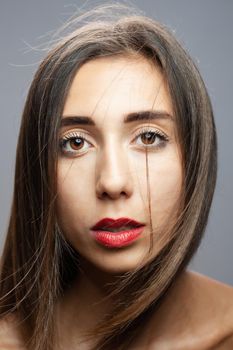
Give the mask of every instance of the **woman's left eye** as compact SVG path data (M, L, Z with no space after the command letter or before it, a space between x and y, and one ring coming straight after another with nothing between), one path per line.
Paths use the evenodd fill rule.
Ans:
M143 148L150 148L154 149L156 148L160 148L166 145L166 144L169 140L168 136L166 134L159 130L151 128L143 128L145 129L139 131L134 139L141 139L142 142L138 145L145 147Z

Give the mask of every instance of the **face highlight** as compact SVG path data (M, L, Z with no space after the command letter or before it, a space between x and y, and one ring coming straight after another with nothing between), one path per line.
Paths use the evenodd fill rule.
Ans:
M181 191L182 179L182 167L178 143L175 133L175 124L171 102L166 84L160 70L144 58L110 57L96 59L86 63L78 70L70 88L64 107L60 132L60 153L58 163L58 183L57 216L59 225L66 238L79 254L98 269L112 273L128 271L134 269L148 253L150 238L149 208L151 212L154 237L153 255L157 255L159 241L163 232L163 227L167 225L174 219ZM146 224L140 238L126 247L111 249L98 244L90 234L90 229L98 221L107 217L114 218L127 217Z

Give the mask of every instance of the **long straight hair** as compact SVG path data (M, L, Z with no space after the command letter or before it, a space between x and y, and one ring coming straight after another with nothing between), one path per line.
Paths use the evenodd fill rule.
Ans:
M140 55L159 67L168 86L175 118L183 165L183 185L180 212L165 243L157 255L144 264L122 276L112 290L111 296L115 299L113 310L88 334L96 338L98 342L93 349L103 350L116 349L126 349L140 327L146 323L165 298L173 283L188 264L200 244L207 222L215 186L217 166L216 153L216 135L212 109L209 97L202 79L193 61L168 29L159 23L124 5L115 4L101 6L73 18L66 29L71 30L52 44L49 52L40 65L31 84L23 112L17 148L14 190L10 219L1 262L0 309L1 317L15 312L27 331L28 349L41 350L54 350L56 330L54 316L56 303L77 274L79 267L79 255L66 241L58 226L56 218L57 174L57 165L59 144L58 131L66 97L74 77L80 67L86 62L101 57L110 57Z

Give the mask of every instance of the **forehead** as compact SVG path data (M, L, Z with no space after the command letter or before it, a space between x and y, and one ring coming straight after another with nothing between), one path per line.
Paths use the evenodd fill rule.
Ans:
M105 118L105 123L109 121L112 123L121 121L125 115L139 111L148 110L158 110L166 113L172 115L172 109L171 102L166 82L160 69L145 58L140 56L136 57L117 57L99 58L88 62L82 65L78 70L71 85L65 104L62 117L76 115L91 115L97 124Z

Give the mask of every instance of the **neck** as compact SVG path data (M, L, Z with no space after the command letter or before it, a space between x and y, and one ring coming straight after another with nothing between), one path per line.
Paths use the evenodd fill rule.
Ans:
M110 311L113 304L111 300L107 297L113 288L112 284L119 278L119 276L102 271L90 264L89 262L82 260L80 266L80 271L77 277L70 287L71 288L67 289L62 297L59 301L57 309L57 315L59 334L64 339L71 339L72 337L77 340L77 335L82 339L82 333L95 326L104 315Z

